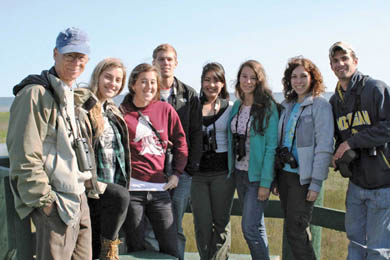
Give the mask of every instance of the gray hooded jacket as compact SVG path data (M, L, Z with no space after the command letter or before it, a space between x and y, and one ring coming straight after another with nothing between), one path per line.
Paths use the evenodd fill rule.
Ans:
M309 184L309 190L319 192L323 181L328 177L328 171L333 151L333 145L334 123L332 112L332 108L329 102L324 97L314 97L310 95L305 98L300 107L298 113L300 115L296 127L296 143L298 154L298 160L300 180L301 185ZM281 144L284 135L282 132L283 125L286 126L294 103L292 102L282 101L283 109L280 118L278 128L278 143Z

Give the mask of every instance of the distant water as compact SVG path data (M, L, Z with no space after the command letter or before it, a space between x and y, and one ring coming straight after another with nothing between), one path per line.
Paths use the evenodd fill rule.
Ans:
M11 106L14 99L14 97L0 97L0 112L9 112L9 110Z
M0 112L9 112L10 107L12 104L14 97L0 97ZM274 95L276 101L280 103L281 102L282 102L284 98L283 93L279 92L275 92ZM120 95L116 97L113 99L118 106L122 101L125 95ZM334 92L327 92L322 95L328 100L330 100L329 99L333 93ZM234 93L230 93L230 99L233 101L237 100L236 99L234 95Z
M12 97L0 97L0 112L9 112L10 107L12 104L14 98ZM2 143L1 145L0 143L0 156L7 156L8 154L7 147L6 149L6 144ZM279 103L283 101L284 97L282 93L281 92L278 92L274 93L275 100ZM122 101L125 95L120 95L116 97L113 99L118 106ZM327 92L323 95L328 101L329 99L333 93L334 92ZM234 93L230 93L230 100L235 101L236 99L234 95Z
M275 100L279 103L280 103L284 100L284 96L282 92L275 92L273 93ZM323 94L324 98L326 98L327 100L331 99L329 98L335 93L333 92L327 92ZM236 99L235 95L233 94L235 93L229 93L230 95L230 99L231 101L235 101Z
M280 103L284 100L284 98L283 93L279 92L275 92L277 93L273 93L274 95L275 100ZM322 94L325 99L327 100L331 99L329 98L335 93L333 92L326 92Z
M5 143L0 143L0 156L8 156L8 153L7 148Z
M273 93L275 100L279 103L281 103L284 99L283 93L281 92L277 92ZM116 97L115 96L114 100L117 105L119 105L122 101L125 95L120 95ZM322 95L328 100L329 100L331 96L332 96L334 92L326 92ZM229 93L230 95L230 100L235 102L236 98L234 94L234 93ZM1 102L0 104L1 106Z

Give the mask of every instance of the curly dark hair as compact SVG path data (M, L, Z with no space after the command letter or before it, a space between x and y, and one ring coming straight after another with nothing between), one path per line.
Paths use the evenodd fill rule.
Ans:
M302 66L310 75L311 80L310 85L310 89L311 93L314 97L318 96L325 91L325 86L323 83L323 78L320 71L314 63L310 60L301 56L297 56L289 59L287 66L284 72L284 76L282 80L283 88L283 92L285 99L289 102L295 101L299 98L297 94L292 87L291 82L291 77L292 73L297 67Z
M268 85L264 68L258 61L254 60L249 60L240 65L235 86L235 94L238 99L243 103L245 99L245 96L240 87L240 76L242 71L244 67L248 67L254 71L257 79L255 89L253 93L254 100L251 109L251 114L253 118L252 126L255 132L261 135L264 135L264 130L268 127L269 119L271 115L272 111L272 103L276 103L271 90ZM265 118L265 124L263 123Z

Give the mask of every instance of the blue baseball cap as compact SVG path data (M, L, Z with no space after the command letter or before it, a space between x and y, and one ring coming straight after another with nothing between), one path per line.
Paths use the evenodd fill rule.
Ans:
M62 54L74 52L81 53L87 55L91 54L90 53L90 49L89 40L87 33L78 28L72 27L70 27L65 30L60 32L57 37L56 42L56 47L58 51Z

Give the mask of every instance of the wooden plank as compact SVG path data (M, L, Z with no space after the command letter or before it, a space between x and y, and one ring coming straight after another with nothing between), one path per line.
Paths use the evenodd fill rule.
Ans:
M229 260L252 260L251 255L247 254L229 254ZM185 259L188 260L199 260L200 258L199 254L195 252L186 252L185 255ZM280 257L278 256L272 255L274 256L270 256L270 260L280 260Z
M0 259L11 259L11 255L18 255L14 259L24 260L32 259L33 245L33 236L31 232L31 225L30 218L26 218L22 221L17 214L15 210L13 197L9 183L9 162L8 157L0 157L0 227ZM318 206L314 206L312 224L340 231L345 231L344 220L345 216L345 212L333 209ZM132 259L175 259L170 256L161 254L157 252L137 252L132 254L123 255L119 258L123 260ZM265 217L278 218L283 218L283 213L278 200L270 200L265 210ZM237 198L233 201L232 215L237 216L241 216L241 209ZM237 260L246 259L246 255L236 255ZM191 206L188 205L186 212L191 213ZM274 256L273 260L279 259ZM241 256L245 258L237 258ZM152 257L149 255L152 253ZM233 260L234 258L229 258Z
M334 209L323 207L315 206L313 210L312 218L312 222L310 222L314 225L321 226L326 228L333 229L339 231L345 232L345 211L342 211Z
M9 157L7 156L0 156L0 166L7 168L9 168Z
M313 225L321 226L327 228L345 232L344 220L345 218L345 212L338 210L319 206L315 205L313 210L312 221ZM270 200L265 210L265 217L278 218L283 218L283 212L281 208L279 200ZM233 202L232 212L231 215L236 216L241 216L241 210L238 199L236 197ZM186 210L187 213L192 213L191 207L189 204Z
M137 252L129 253L125 255L120 255L119 259L122 260L133 260L146 259L167 260L178 259L174 257L173 256L157 252L153 251L139 251L141 252Z

